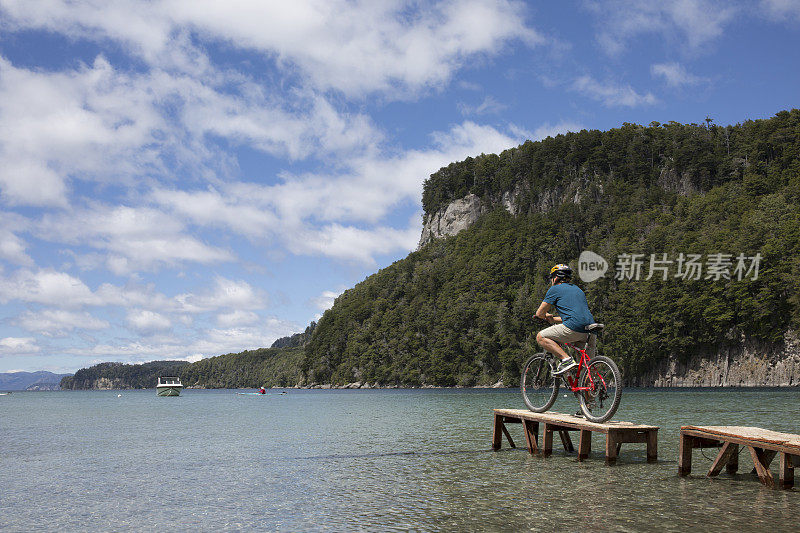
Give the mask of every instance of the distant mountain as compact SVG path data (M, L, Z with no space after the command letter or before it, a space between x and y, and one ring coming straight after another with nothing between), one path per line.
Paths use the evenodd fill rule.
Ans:
M14 391L23 390L60 390L60 382L62 378L73 375L71 374L57 374L46 371L37 371L35 372L20 372L0 373L0 390Z

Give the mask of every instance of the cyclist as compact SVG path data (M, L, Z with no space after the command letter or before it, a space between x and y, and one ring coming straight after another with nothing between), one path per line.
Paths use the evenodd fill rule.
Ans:
M550 271L549 278L551 285L546 294L543 301L536 312L535 316L546 321L552 325L538 332L536 339L541 347L551 353L560 357L561 361L553 375L561 375L578 365L566 352L559 343L571 342L582 348L589 341L587 352L590 358L594 355L595 347L595 337L587 332L584 327L595 322L594 318L590 312L584 292L579 288L571 283L572 275L572 270L567 264L556 264ZM558 316L549 313L554 307Z

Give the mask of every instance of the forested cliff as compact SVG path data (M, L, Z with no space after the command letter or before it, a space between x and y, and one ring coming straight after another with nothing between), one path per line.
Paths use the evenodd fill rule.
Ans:
M523 357L536 348L532 340L538 326L530 319L548 287L544 278L551 265L564 261L577 270L580 252L588 249L608 260L608 273L596 281L582 284L595 317L608 325L600 349L617 360L629 382L669 384L663 377L677 368L687 372L746 345L758 347L746 353L767 365L783 365L770 384L796 384L800 376L800 359L787 341L800 323L800 110L779 112L775 117L722 127L711 124L629 124L607 131L583 131L527 143L497 155L482 155L444 167L426 181L423 194L424 226L419 249L342 294L321 318L306 349L303 367L306 383L353 383L454 386L515 384ZM720 379L715 384L741 384Z
M598 349L618 361L627 384L645 386L798 385L800 379L800 139L800 110L779 112L775 117L722 127L711 124L629 124L607 131L583 131L527 143L497 155L485 154L443 167L424 182L423 225L419 249L344 292L324 315L302 333L276 341L273 347L210 358L175 369L188 387L313 386L515 386L525 356L538 350L533 339L540 326L531 320L548 287L545 277L553 263L569 263L578 272L581 253L588 250L606 260L607 271L598 280L575 281L584 289L595 318L607 325ZM103 365L82 371L62 382L62 388L153 386L155 379L147 365ZM112 380L112 376L148 374L142 385Z

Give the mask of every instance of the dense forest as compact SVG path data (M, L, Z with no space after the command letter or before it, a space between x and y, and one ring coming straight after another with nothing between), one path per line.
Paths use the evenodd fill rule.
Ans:
M181 361L156 361L140 364L102 363L81 370L61 380L61 389L82 390L96 388L133 389L155 388L158 376L179 376L185 387L206 388L254 388L262 386L269 387L292 387L302 381L300 368L304 353L303 346L308 340L315 327L313 322L304 332L276 340L272 347L227 354L208 358L192 363Z
M539 326L530 319L547 289L545 277L551 265L562 261L576 268L580 251L591 250L611 263L608 274L593 283L581 283L596 319L608 325L599 349L617 360L626 375L636 374L665 357L685 358L697 353L709 353L747 337L780 344L786 331L800 329L800 110L779 112L774 118L721 127L708 121L704 124L628 124L605 132L585 130L525 144L497 155L483 155L447 166L425 181L423 203L426 218L467 194L477 195L485 205L496 206L461 234L431 242L343 293L321 318L306 349L302 370L308 382L340 384L357 381L381 384L459 386L516 382L523 357L536 348L533 338ZM510 214L499 201L508 192L515 194L515 214ZM642 261L639 280L624 265L632 256ZM687 258L700 265L686 277ZM653 258L654 274L647 279Z
M138 389L155 388L158 376L175 376L180 374L181 370L190 363L183 361L153 361L142 364L126 364L115 362L107 362L98 364L91 367L79 370L73 375L62 378L60 385L61 390L82 390L96 388L98 384L102 383L104 388L115 388Z

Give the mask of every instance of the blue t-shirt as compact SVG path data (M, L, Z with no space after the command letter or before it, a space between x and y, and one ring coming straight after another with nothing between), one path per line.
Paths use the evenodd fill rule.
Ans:
M590 311L588 305L584 292L575 285L567 283L560 283L549 288L544 298L544 302L551 304L556 308L557 313L562 319L565 326L574 331L582 333L586 333L585 326L594 323L595 320Z

